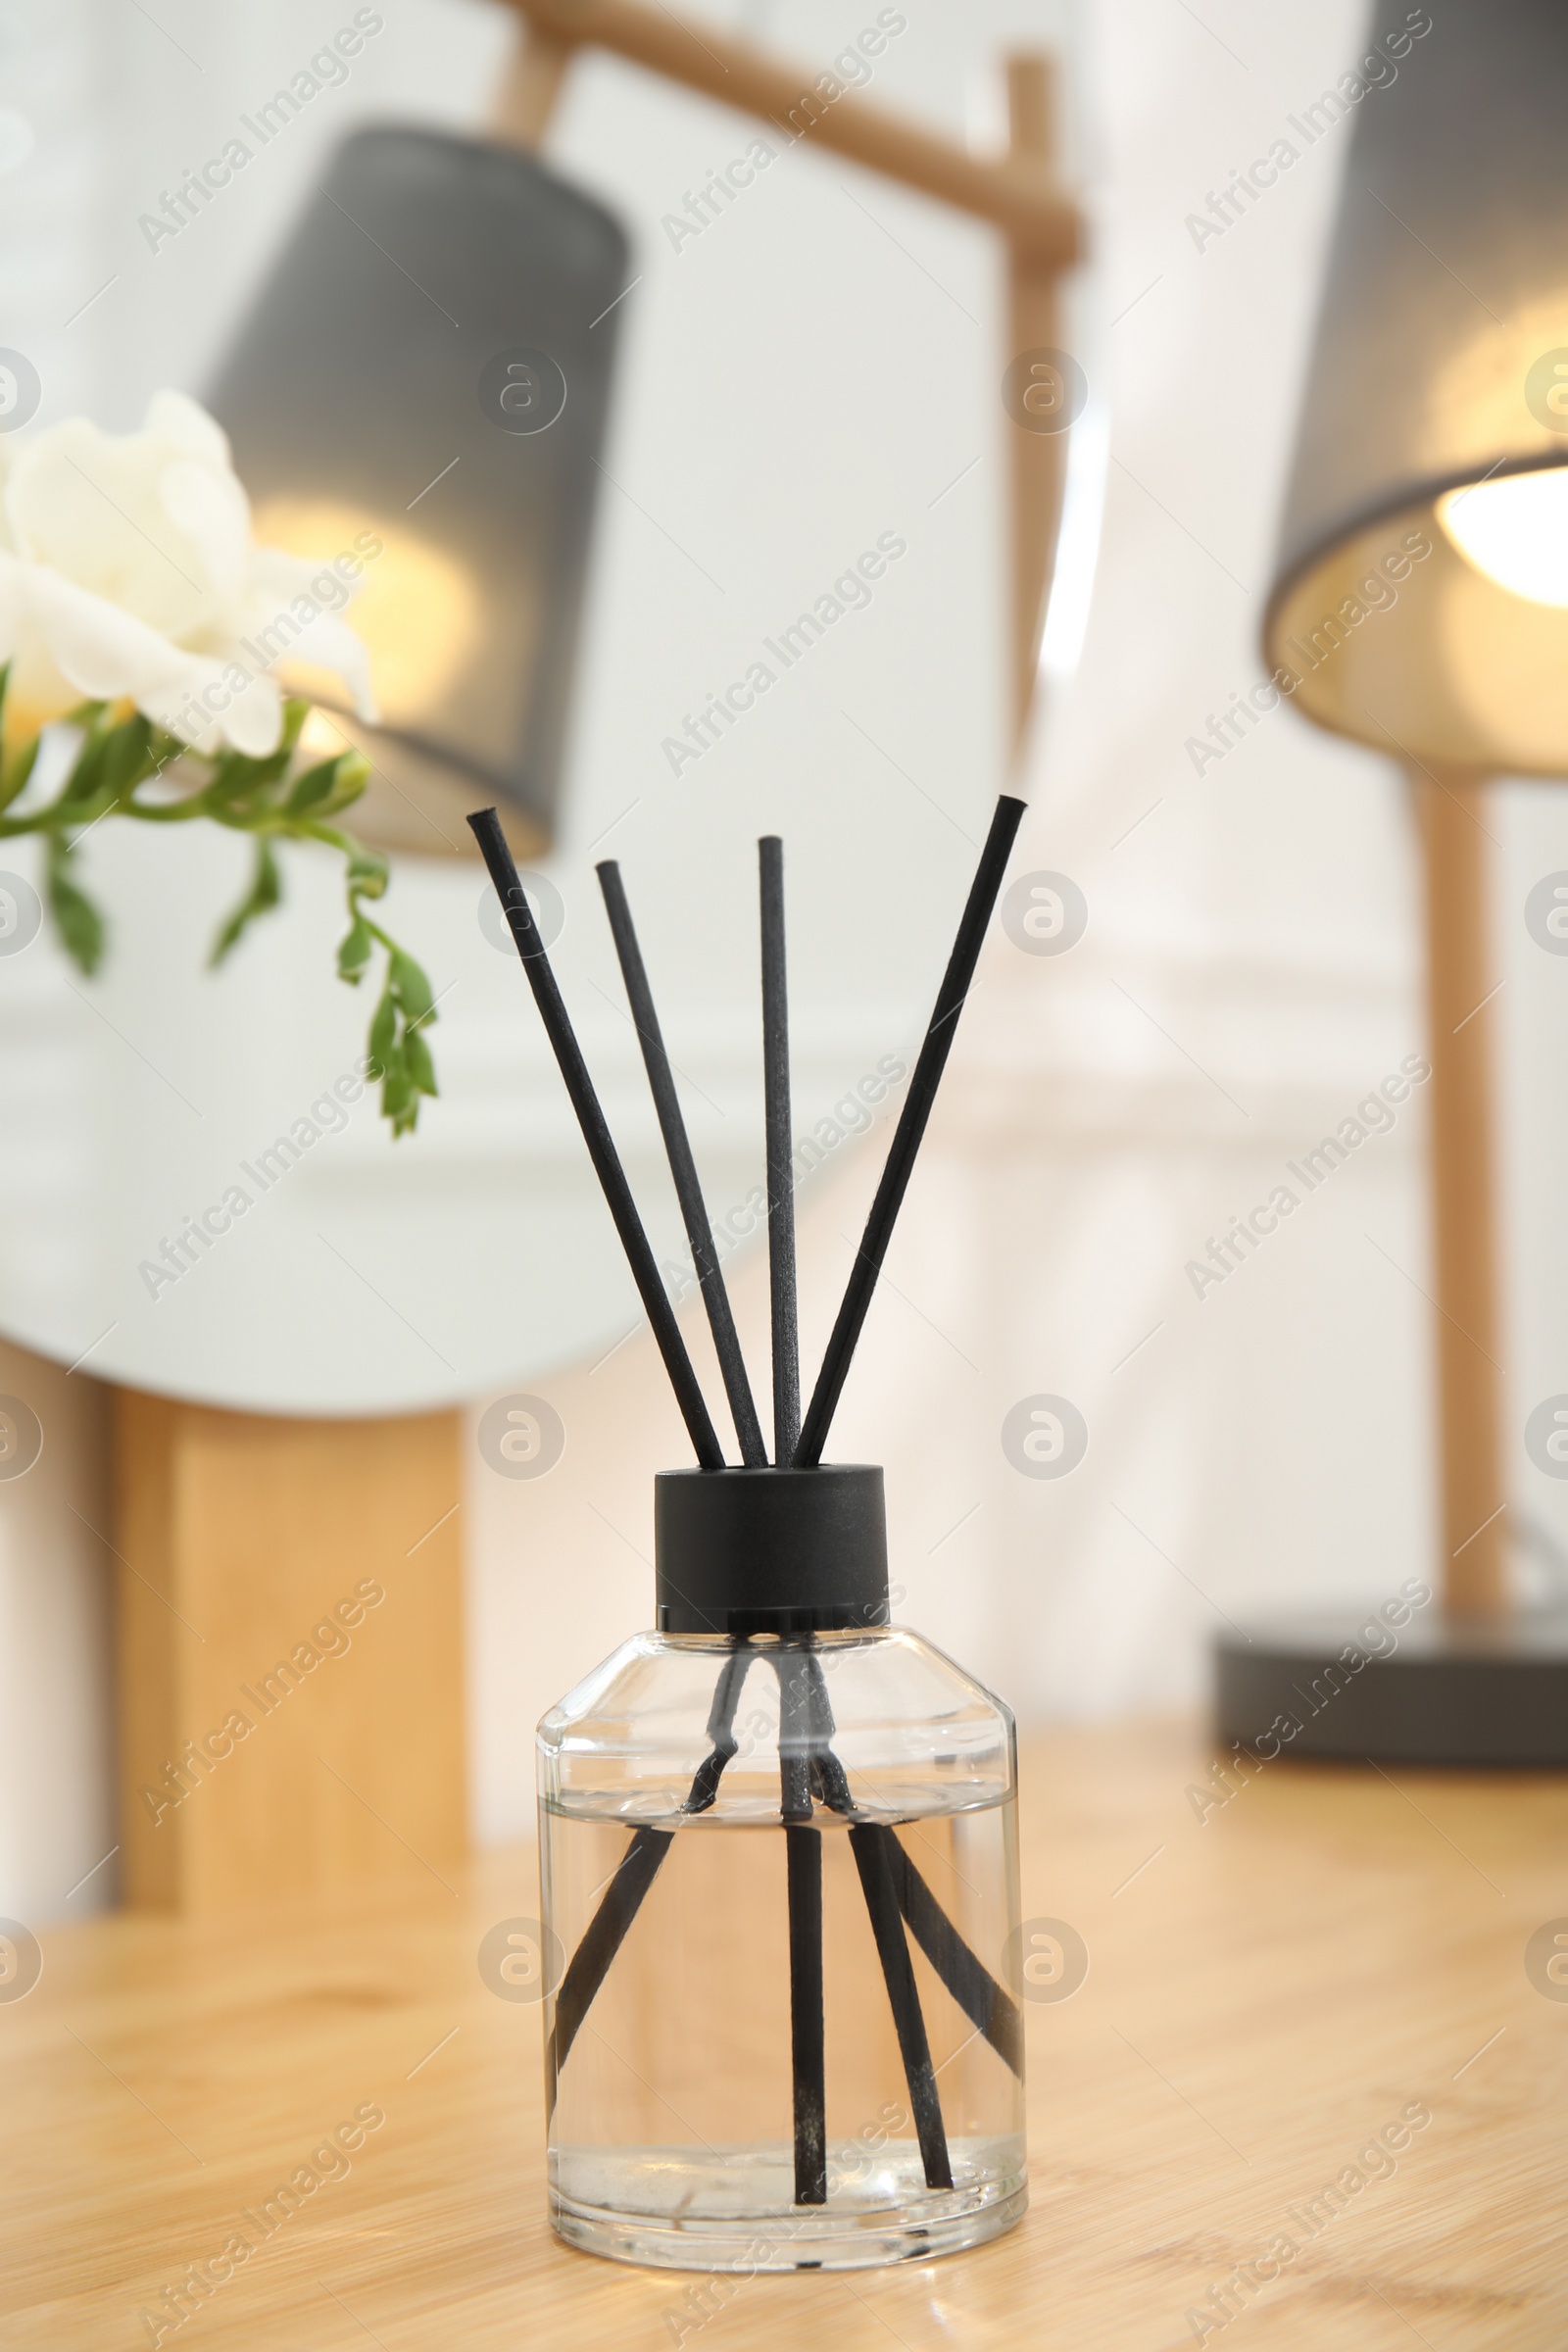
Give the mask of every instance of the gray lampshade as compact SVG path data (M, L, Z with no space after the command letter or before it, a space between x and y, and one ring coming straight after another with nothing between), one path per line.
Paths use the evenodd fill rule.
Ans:
M1262 632L1267 662L1295 673L1297 705L1321 724L1391 754L1458 768L1544 775L1568 774L1568 9L1561 0L1448 0L1432 12L1385 0L1372 24L1363 67L1297 118L1302 137L1348 139L1342 197L1306 385L1276 573Z
M361 131L342 146L246 320L210 396L252 500L259 541L326 562L368 533L379 547L347 616L369 650L380 723L356 721L328 674L301 681L367 752L375 769L355 825L387 847L471 855L464 811L486 800L498 804L515 854L531 859L548 847L558 800L575 646L627 256L624 233L605 210L518 152L409 127Z

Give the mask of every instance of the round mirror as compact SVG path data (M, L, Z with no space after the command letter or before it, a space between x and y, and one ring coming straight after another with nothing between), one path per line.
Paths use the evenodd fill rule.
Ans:
M768 830L786 840L798 1179L819 1183L901 1100L993 801L1010 771L1004 279L993 233L745 117L703 106L614 62L578 60L547 160L623 222L631 247L556 832L528 881L582 1045L673 1292L695 1288L593 870L608 856L620 860L720 1245L742 1248L760 1230L762 1145L755 840ZM110 918L109 954L87 981L33 919L41 877L29 843L0 841L0 1329L37 1350L117 1381L244 1408L341 1415L415 1408L510 1385L611 1348L641 1314L513 949L501 934L478 860L397 856L384 916L432 977L438 1094L412 1137L393 1143L361 1075L370 1004L333 977L342 875L325 852L284 849L285 907L255 926L220 973L205 970L214 931L244 886L250 848L235 838L104 822L80 851L83 875ZM70 333L37 331L38 427L78 410L128 431L159 384L212 384L294 221L351 130L387 118L472 126L499 79L512 28L499 13L430 6L377 19L341 80L322 83L222 196L151 250L134 229L151 154L214 153L318 37L297 7L270 12L265 34L204 24L202 74L144 95L117 88L95 212L58 226L60 283L117 275ZM954 77L997 67L998 12L923 26L866 6L887 35L865 76L889 102L941 119ZM768 37L808 57L820 45L803 10L776 10ZM411 533L442 494L410 478ZM1030 36L1062 48L1068 29L1050 9Z

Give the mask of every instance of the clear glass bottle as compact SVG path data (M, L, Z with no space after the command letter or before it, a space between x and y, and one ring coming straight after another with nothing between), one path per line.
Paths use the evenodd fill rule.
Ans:
M743 1528L727 1530L725 1578L745 1574L748 1607L720 1606L688 1543L670 1543L660 1495L661 1630L626 1642L545 1717L538 1730L543 1914L564 1970L545 2005L551 2217L568 2243L627 2261L713 2271L861 2267L967 2249L1012 2226L1026 2205L1013 1722L1005 1706L916 1635L885 1625L886 1580L846 1565L841 1527L825 1548L839 1556L815 1579L791 1568L788 1527L771 1567ZM849 1478L823 1471L675 1473L659 1482L706 1480L674 1500L712 1505L715 1481ZM762 1499L754 1482L740 1499L747 1514Z

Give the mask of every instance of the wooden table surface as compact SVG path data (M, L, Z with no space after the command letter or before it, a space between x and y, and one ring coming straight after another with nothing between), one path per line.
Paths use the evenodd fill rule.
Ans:
M1019 2230L976 2254L893 2271L749 2278L706 2317L683 2275L638 2271L562 2249L544 2222L539 2016L485 1989L474 1955L489 1925L536 1909L531 1852L488 1853L448 1886L411 1861L406 1885L331 1912L265 1901L246 1920L189 1927L144 1913L42 1931L43 1976L27 1997L0 2003L4 2243L0 2344L40 2352L152 2342L141 2314L361 2106L385 2114L350 2163L163 2343L319 2352L426 2347L795 2352L817 2329L834 2352L1041 2346L1157 2352L1199 2340L1189 2313L1284 2233L1298 2251L1205 2333L1208 2345L1369 2352L1559 2352L1568 2338L1568 2005L1535 1988L1524 1964L1530 1936L1568 1911L1568 1781L1275 1765L1200 1823L1186 1792L1209 1761L1191 1731L1151 1725L1059 1734L1034 1743L1024 1761L1024 1909L1074 1924L1093 1956L1088 1980L1071 2000L1027 2006L1032 2209ZM1315 2231L1301 2211L1410 2107L1431 2113L1400 2153Z

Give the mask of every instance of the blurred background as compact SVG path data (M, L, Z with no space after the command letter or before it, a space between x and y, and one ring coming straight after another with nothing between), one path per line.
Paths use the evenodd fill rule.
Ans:
M1375 1601L1433 1566L1434 1442L1422 1090L1230 1278L1198 1296L1187 1266L1424 1042L1414 837L1401 776L1279 708L1216 760L1210 723L1264 676L1257 636L1348 125L1337 125L1222 235L1196 239L1189 220L1355 58L1366 12L1342 0L1287 20L1250 0L1100 0L1070 9L977 0L961 12L906 6L869 94L984 151L1001 142L1004 51L1045 45L1062 68L1060 175L1089 211L1093 258L1070 283L1066 337L1087 377L1015 870L1069 876L1088 907L1078 943L1047 956L996 927L833 1439L835 1456L886 1463L899 1612L1003 1691L1024 1724L1199 1705L1215 1628L1262 1604ZM1008 783L1002 255L991 233L821 152L791 151L697 238L671 242L664 219L757 133L749 121L593 55L573 64L545 159L620 218L633 247L557 842L543 861L565 917L554 955L662 1258L682 1255L590 865L622 860L714 1212L746 1202L762 1165L752 844L774 828L788 843L797 1131L825 1145L801 1200L803 1350L809 1375L830 1326L898 1099L854 1108L862 1076L913 1057L991 801ZM287 902L219 979L202 971L212 926L240 884L240 844L104 828L89 872L114 924L111 960L85 990L46 937L0 964L0 1386L29 1401L46 1431L38 1466L0 1494L0 1910L53 1917L114 1899L115 1810L107 1379L258 1413L359 1414L462 1402L470 1823L483 1841L532 1827L534 1720L651 1610L652 1473L686 1458L685 1441L514 969L481 929L475 862L400 858L387 912L433 975L442 1096L396 1147L367 1105L200 1280L150 1302L136 1261L362 1053L365 1007L330 978L339 884L328 860L286 853ZM482 127L515 38L509 17L474 0L384 0L381 30L208 212L151 252L137 218L353 14L42 0L0 11L9 171L0 181L1 340L30 355L45 389L39 424L79 412L128 431L161 384L202 393L338 141L367 121ZM1525 1457L1526 1413L1568 1380L1552 1313L1568 1275L1555 1210L1568 1146L1555 1083L1568 974L1525 930L1527 892L1568 859L1561 794L1533 785L1494 796L1506 1289L1505 1416L1522 1589L1544 1594L1568 1571L1568 1495ZM734 734L672 775L663 738L884 532L907 544L875 592ZM824 64L876 10L783 0L690 13ZM1040 1393L1070 1398L1090 1431L1083 1462L1059 1481L1019 1475L1001 1437L1009 1409ZM566 1435L548 1476L502 1476L478 1442L486 1408L519 1391L547 1401ZM755 1381L765 1362L766 1267L743 1242L728 1263ZM710 1361L688 1290L682 1322L702 1369Z

